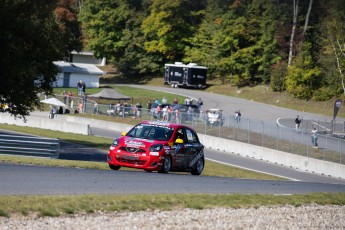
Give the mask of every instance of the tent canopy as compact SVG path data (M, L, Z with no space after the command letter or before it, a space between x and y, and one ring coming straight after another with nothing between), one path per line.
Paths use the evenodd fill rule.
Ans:
M59 100L55 98L49 98L47 99L42 100L39 102L43 103L48 104L55 106L61 106L66 107L68 106Z
M87 96L90 98L108 99L115 100L131 100L131 98L126 96L119 93L115 90L111 88L105 88L100 92L95 94L89 95Z

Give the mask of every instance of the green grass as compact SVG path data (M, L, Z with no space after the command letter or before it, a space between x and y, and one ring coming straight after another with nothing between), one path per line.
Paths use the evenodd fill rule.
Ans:
M185 208L201 209L217 207L240 208L245 208L262 206L285 205L292 205L297 207L303 204L336 205L345 205L345 195L336 193L332 194L318 193L313 194L293 195L263 195L255 194L251 195L231 194L156 194L152 195L148 194L118 195L103 194L101 195L61 195L55 196L39 195L21 196L0 196L0 216L9 217L14 213L18 214L27 215L31 213L36 213L40 216L56 216L73 214L78 213L94 213L98 211L106 212L123 211L169 210Z

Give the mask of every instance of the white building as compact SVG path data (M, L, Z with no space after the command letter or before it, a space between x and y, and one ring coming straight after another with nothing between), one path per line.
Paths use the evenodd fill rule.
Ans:
M72 63L60 61L57 61L53 63L60 68L61 72L57 76L57 80L53 83L53 87L77 87L77 83L81 80L85 83L87 88L99 88L99 77L105 73L103 71L93 64Z
M72 51L71 54L71 58L70 62L76 63L93 64L97 66L105 66L106 64L106 58L100 58L98 59L94 57L94 53L91 51L83 51L79 52L75 51Z

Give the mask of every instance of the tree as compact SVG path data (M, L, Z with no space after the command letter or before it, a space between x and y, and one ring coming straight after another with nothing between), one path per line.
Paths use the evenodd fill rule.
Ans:
M228 9L231 0L208 0L206 5L206 9L200 12L200 17L202 18L202 22L193 36L188 39L188 44L185 49L185 55L182 62L189 63L197 63L208 67L208 79L212 79L216 78L217 72L218 63L219 59L221 50L219 46L221 41L217 37L217 31L220 30L220 26L222 22L221 18Z
M57 18L53 11L56 9L56 1L38 0L2 0L0 3L0 49L3 53L0 56L1 71L0 84L0 103L9 103L10 107L9 113L17 117L24 118L36 107L41 108L41 104L38 95L40 93L52 93L52 88L51 84L56 80L56 75L59 71L52 61L63 60L70 47L70 43L66 42L66 31L62 31L57 22Z
M185 48L188 43L188 38L193 37L196 27L200 22L198 20L198 12L203 8L203 4L197 1L177 0L153 0L150 10L150 15L142 22L142 28L145 38L145 50L149 53L161 54L166 61L173 61L182 60L184 54Z
M318 64L322 72L321 87L319 91L319 100L324 100L344 94L344 82L345 58L342 54L344 50L345 38L345 24L343 23L345 20L345 5L336 0L329 0L331 1L326 1L321 4L318 11L322 13L322 19L316 28L319 32L318 39L318 46L320 47L320 51L318 54Z
M70 52L74 50L81 51L82 47L82 42L81 44L82 37L80 23L77 17L78 10L77 9L77 3L73 0L59 0L54 11L55 17L59 25L60 31L62 32L64 41L67 46L65 56L70 57Z
M305 42L301 44L301 51L295 59L292 65L288 67L288 71L286 79L286 87L287 91L293 95L298 98L304 99L308 99L308 100L312 98L315 90L317 90L320 86L320 78L321 72L319 68L315 66L315 62L311 53L312 46L310 42Z
M289 58L288 59L288 66L290 66L292 62L292 59L294 51L294 41L296 30L297 24L298 10L299 0L293 0L293 23L291 35L290 40Z

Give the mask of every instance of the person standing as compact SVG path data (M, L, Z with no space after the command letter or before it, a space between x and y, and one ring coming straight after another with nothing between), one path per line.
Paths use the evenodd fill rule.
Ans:
M151 112L152 104L151 100L148 100L147 105L147 109L149 111L147 111L149 115Z
M70 90L67 96L68 98L68 104L69 102L68 106L70 106L73 100L73 95L71 91Z
M200 112L202 109L203 102L201 98L199 98L198 101L198 106Z
M300 126L301 122L301 118L300 120L299 115L297 115L297 117L295 119L296 130L299 131Z
M314 148L318 148L318 144L317 141L318 139L316 126L315 128L314 126L311 132L312 133L311 137L312 145Z
M86 87L85 81L84 83L82 80L82 95L85 95Z
M235 111L235 119L237 124L239 124L241 119L241 115L240 111Z
M63 94L62 92L63 96L63 100L64 104L68 105L67 104L67 98L68 94L67 94L66 90L63 90Z
M82 85L83 81L81 79L77 84L78 95L81 96L83 91L83 83Z
M168 101L166 97L163 97L162 102L162 104L166 104Z
M85 113L87 102L87 97L84 93L82 97L82 102L83 106L82 109L83 107L82 113Z
M98 104L99 103L95 102L93 108L93 114L98 114Z
M137 116L135 116L139 119L141 119L141 115L142 107L141 103L137 103L136 105L137 109Z

